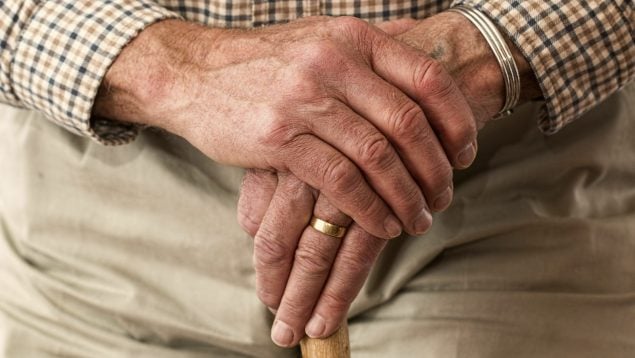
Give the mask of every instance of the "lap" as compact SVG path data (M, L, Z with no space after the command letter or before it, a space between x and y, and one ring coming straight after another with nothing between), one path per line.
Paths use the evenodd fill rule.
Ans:
M33 113L2 109L0 113L11 113L0 121L0 135L5 141L0 162L0 185L0 278L7 289L0 292L0 341L6 355L48 352L54 355L100 355L177 357L246 355L251 356L294 356L296 352L277 349L269 340L270 313L256 300L251 265L251 242L235 221L235 204L241 171L214 164L176 137L147 131L134 144L109 149L64 132ZM536 106L527 106L516 116L492 125L481 132L479 158L471 170L457 174L455 202L447 212L437 215L432 230L423 237L406 237L390 242L351 310L350 330L353 355L386 357L407 355L488 357L525 356L625 356L633 347L635 304L631 303L635 284L635 193L633 189L635 149L628 133L633 133L633 85L554 137L543 137L535 127Z
M545 138L533 130L531 121L515 135L510 123L499 123L482 133L479 143L496 143L496 138L507 137L497 148L485 147L476 165L476 172L459 179L455 202L447 212L438 215L431 231L426 236L401 240L388 247L369 283L384 290L378 297L373 290L365 291L366 304L356 309L350 323L351 344L358 357L397 357L415 353L422 357L629 357L635 349L635 251L635 192L631 189L635 174L635 144L627 133L633 133L634 85L614 97L556 136ZM412 260L412 251L429 253ZM535 117L534 113L520 112L518 116ZM391 265L403 268L391 272ZM518 117L507 120L526 120Z

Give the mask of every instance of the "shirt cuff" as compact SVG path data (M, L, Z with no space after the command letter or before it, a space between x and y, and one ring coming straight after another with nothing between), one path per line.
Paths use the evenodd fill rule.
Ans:
M90 137L103 144L110 145L127 143L136 137L138 129L135 125L100 119L91 118L92 107L100 85L108 69L126 44L146 27L160 20L171 18L180 18L178 14L171 12L150 0L86 1L65 0L61 1L44 1L35 8L20 36L12 65L12 79L14 92L24 106L41 111L50 119L76 133Z
M539 127L546 135L555 133L626 84L634 75L634 60L630 59L635 53L633 34L628 32L630 27L624 16L625 11L613 2L568 2L536 0L517 1L503 0L454 0L451 6L464 5L472 7L484 13L506 34L521 52L532 68L542 91L544 102L538 122Z

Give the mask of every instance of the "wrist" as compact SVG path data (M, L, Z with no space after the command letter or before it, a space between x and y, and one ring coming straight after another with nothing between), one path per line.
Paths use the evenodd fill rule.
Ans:
M113 63L103 79L93 107L93 114L100 117L126 122L159 127L171 131L175 129L174 121L179 108L185 108L186 92L195 90L192 79L203 64L207 63L214 41L220 30L212 29L199 25L179 20L164 20L148 27L143 31L125 47Z
M500 66L483 35L470 21L461 14L449 12L444 12L421 21L420 24L407 33L401 36L402 40L419 49L423 50L443 64L453 77L462 91L471 106L480 126L499 113L504 104L506 96L505 84ZM512 42L506 39L519 70L521 78L520 103L540 96L540 90L532 70L527 62Z

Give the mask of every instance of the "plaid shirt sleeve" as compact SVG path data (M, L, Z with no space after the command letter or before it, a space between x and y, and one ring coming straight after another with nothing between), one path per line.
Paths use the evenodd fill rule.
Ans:
M541 87L545 103L539 121L540 130L548 134L553 134L635 78L635 33L633 28L634 0L592 1L547 0L456 0L453 5L463 4L480 10L492 19L509 37L521 51L532 67Z
M126 124L91 118L91 109L97 90L106 71L127 42L146 26L161 19L182 17L213 26L246 27L287 21L304 14L349 15L377 21L407 16L424 17L449 5L449 0L395 0L379 2L352 0L256 1L248 0L24 0L0 0L0 101L42 112L54 121L77 133L89 136L105 144L125 143L135 137L138 128ZM634 9L633 0L593 1L550 0L454 0L453 4L473 6L486 14L504 30L529 61L541 86L545 102L539 123L545 133L553 133L635 78L635 53L633 23Z
M111 121L91 119L92 105L102 79L110 65L129 40L148 25L159 20L179 16L148 0L104 0L100 1L82 0L53 0L49 1L27 0L0 1L0 101L16 106L38 110L54 121L76 133L89 136L104 144L116 144L131 140L136 135L137 127Z

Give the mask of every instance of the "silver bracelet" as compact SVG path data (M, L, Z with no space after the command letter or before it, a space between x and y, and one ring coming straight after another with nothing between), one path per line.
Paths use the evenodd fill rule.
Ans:
M504 105L500 112L494 118L496 119L511 114L514 107L518 104L521 88L519 70L510 50L503 37L494 24L490 19L478 10L463 5L459 5L447 11L459 13L466 17L482 34L493 52L501 68L505 85L506 93L506 97Z

